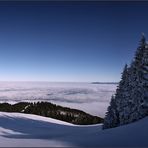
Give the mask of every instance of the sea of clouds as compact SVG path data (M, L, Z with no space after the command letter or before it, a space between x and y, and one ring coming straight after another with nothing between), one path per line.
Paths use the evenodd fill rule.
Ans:
M80 109L90 114L99 116L104 117L105 113L110 101L111 97L115 92L117 85L118 84L101 84L81 83L77 83L57 82L0 82L0 102L8 102L12 104L19 102L27 102L46 101L54 103L60 105L73 108Z

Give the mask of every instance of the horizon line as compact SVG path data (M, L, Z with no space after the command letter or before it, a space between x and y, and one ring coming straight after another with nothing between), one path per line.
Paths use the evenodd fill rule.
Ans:
M104 83L120 83L116 81L50 81L46 80L48 81L42 80L44 81L40 80L0 80L0 82L43 82L56 83L90 83L95 84L99 83L97 84L101 83L99 84Z

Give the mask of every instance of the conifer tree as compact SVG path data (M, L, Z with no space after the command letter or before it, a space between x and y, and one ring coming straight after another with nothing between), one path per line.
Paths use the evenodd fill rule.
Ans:
M143 34L141 39L140 44L135 55L135 57L133 61L132 62L131 67L132 75L130 76L132 79L131 83L130 83L132 87L131 94L130 93L132 100L132 111L130 114L130 122L135 121L146 116L148 108L148 106L146 106L148 98L147 91L148 93L148 86L147 88L148 82L148 70L146 70L148 65L148 49L146 41L144 34Z
M118 122L119 120L119 124L118 125L124 124L124 121L126 121L122 119L128 118L127 115L128 109L129 111L128 106L128 102L127 104L129 97L129 92L128 88L129 86L129 82L128 78L129 76L128 69L129 71L127 64L126 64L123 71L122 75L121 80L119 83L118 89L117 89L115 97L117 101L117 111L119 115L118 118L119 116Z
M104 122L103 128L106 129L104 128L109 128L116 127L118 125L118 121L117 108L115 98L113 95L111 99L110 105L107 110L106 116Z
M140 41L139 47L138 47L134 58L129 67L125 65L122 75L121 80L115 94L114 99L112 97L110 105L108 108L108 111L104 120L104 126L102 127L107 128L114 127L129 123L140 119L148 115L148 45L145 38L144 34L142 34L142 37ZM115 107L113 104L116 104L116 111L117 118L113 117L112 111L113 109L114 111ZM111 102L114 100L114 103Z

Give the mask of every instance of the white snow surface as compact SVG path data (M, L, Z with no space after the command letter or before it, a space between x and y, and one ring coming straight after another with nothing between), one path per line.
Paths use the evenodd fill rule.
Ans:
M148 147L147 132L148 134L148 117L145 118L133 123L119 127L105 130L102 130L102 124L87 126L80 126L53 119L39 116L20 113L12 113L0 112L0 147L106 147L125 147Z
M60 105L73 108L80 109L88 113L102 117L104 117L105 113L110 101L111 97L115 92L117 85L115 84L100 84L82 83L52 82L0 82L0 102L7 102L12 104L25 101L29 102L46 101Z

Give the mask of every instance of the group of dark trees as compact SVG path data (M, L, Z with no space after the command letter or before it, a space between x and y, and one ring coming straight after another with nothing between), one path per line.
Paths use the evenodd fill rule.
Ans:
M103 119L99 117L95 116L93 116L82 111L76 109L72 109L70 108L64 107L47 102L27 103L29 102L21 102L13 105L6 103L1 103L0 106L0 111L11 112L17 112L30 114L41 115L39 116L50 117L56 119L57 119L71 123L76 124L84 125L93 124L102 123L103 121Z
M148 115L148 43L146 43L146 40L144 35L142 35L142 39L141 39L139 47L138 47L134 58L130 65L130 66L125 65L122 75L122 77L115 94L111 99L110 106L109 105L104 121L103 129L110 128L111 128L130 123L138 120Z

